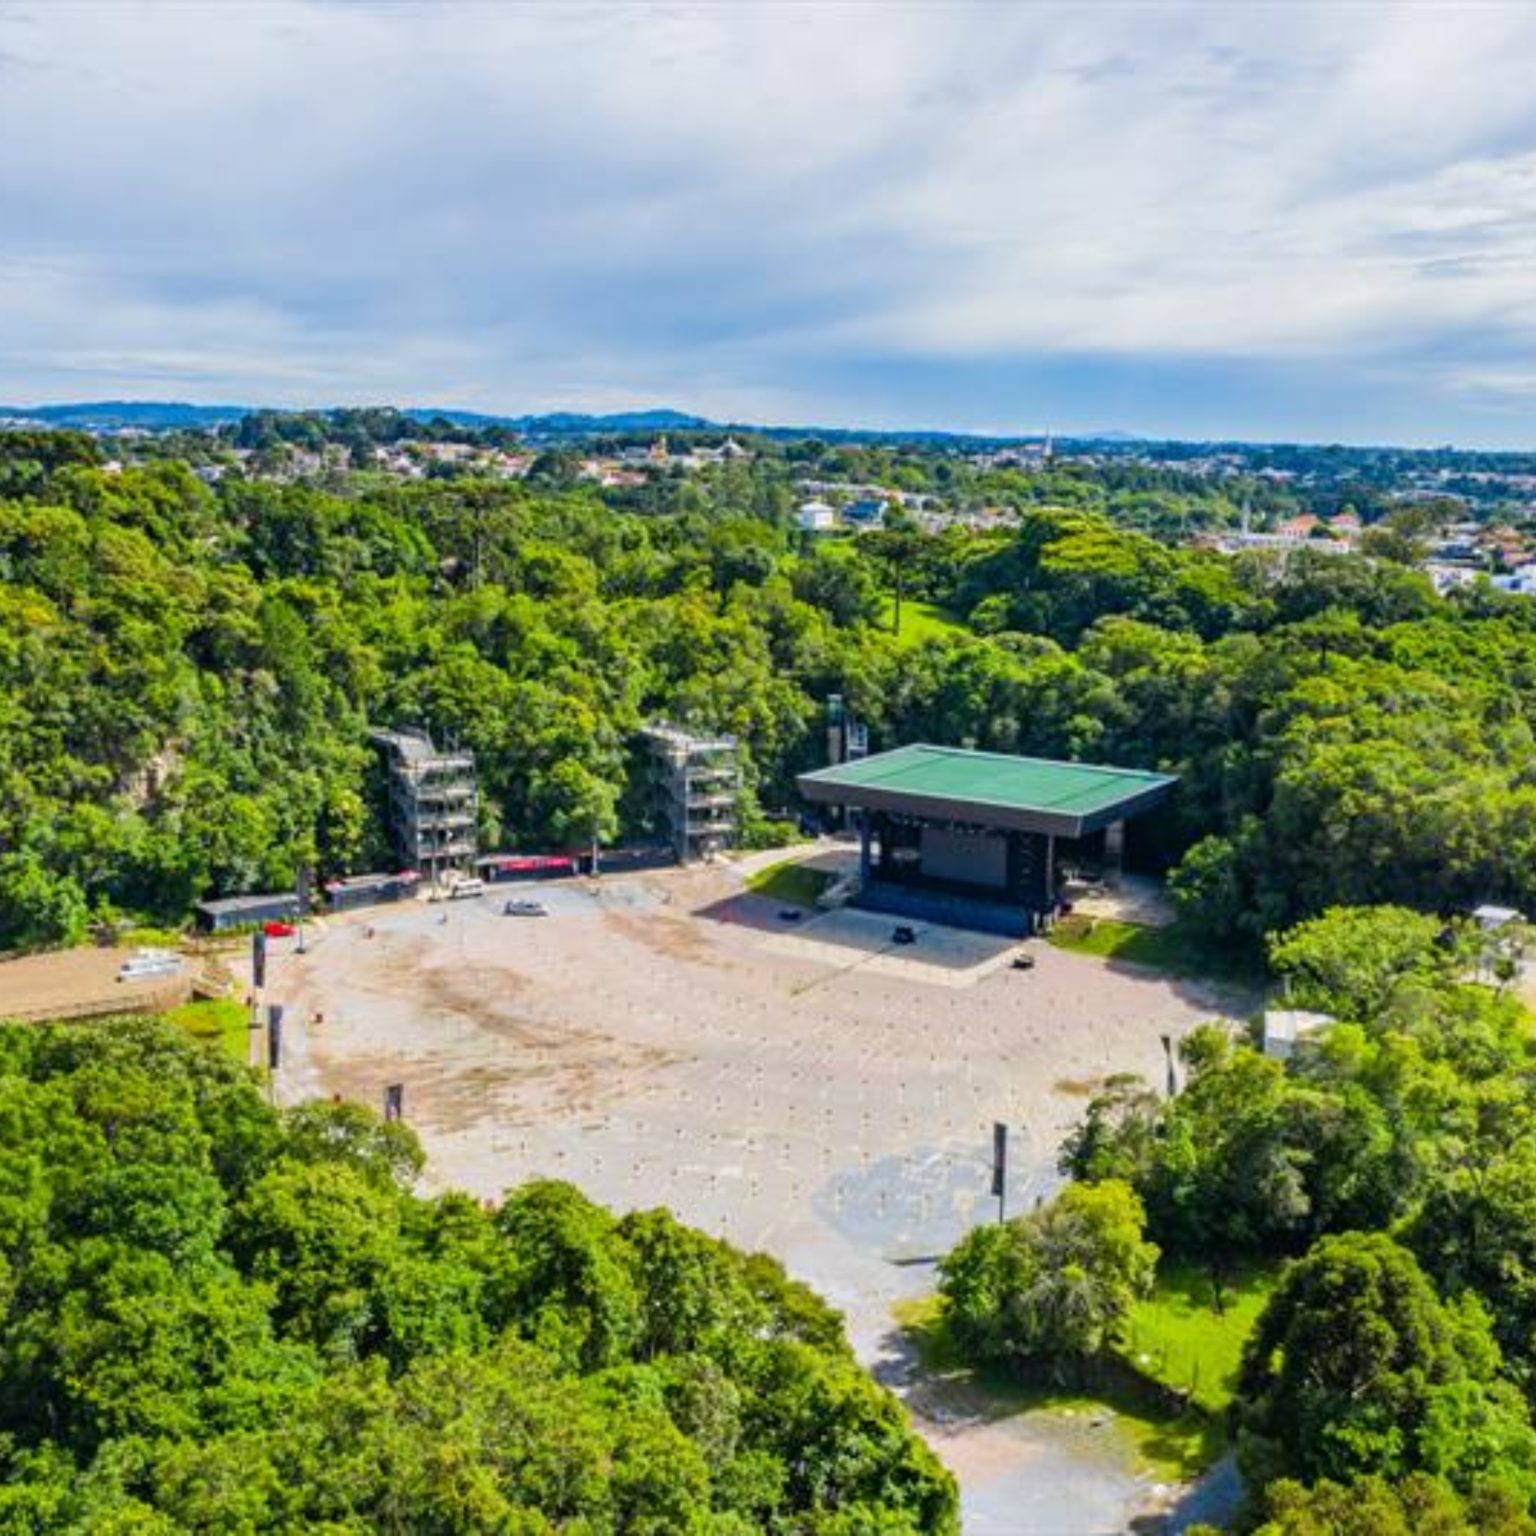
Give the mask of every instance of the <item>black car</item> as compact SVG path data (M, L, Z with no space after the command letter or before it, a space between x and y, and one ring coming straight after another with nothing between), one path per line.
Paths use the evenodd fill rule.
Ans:
M891 942L896 945L910 945L916 942L916 931L912 926L900 925L893 929Z

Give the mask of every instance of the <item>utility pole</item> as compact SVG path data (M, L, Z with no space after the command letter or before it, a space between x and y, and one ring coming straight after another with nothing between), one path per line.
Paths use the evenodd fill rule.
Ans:
M993 1166L991 1191L998 1201L998 1220L1001 1224L1006 1218L1007 1141L1008 1133L1006 1123L993 1122Z

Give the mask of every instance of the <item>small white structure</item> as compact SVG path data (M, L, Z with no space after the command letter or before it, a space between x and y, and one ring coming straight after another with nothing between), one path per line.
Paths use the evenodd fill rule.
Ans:
M1523 914L1516 909L1484 903L1472 910L1472 918L1485 933L1494 933L1512 923L1523 922Z
M1488 983L1501 985L1519 973L1524 952L1525 930L1525 916L1518 909L1492 904L1483 904L1473 909L1471 915L1482 936L1481 950L1476 959L1475 974L1477 979Z
M837 512L828 504L818 500L813 500L800 505L796 518L798 528L803 532L814 533L832 532L837 527Z
M1529 596L1536 595L1536 565L1524 565L1508 574L1495 575L1490 578L1492 586L1499 590L1518 595Z
M1424 568L1437 594L1444 595L1451 590L1466 589L1475 586L1482 573L1476 566L1455 564L1447 562L1433 561L1426 564Z
M1263 1035L1262 1042L1263 1054L1271 1059L1287 1061L1294 1057L1300 1045L1317 1035L1337 1021L1331 1015L1303 1010L1271 1010L1265 1012L1262 1022Z
M121 964L118 974L119 982L131 982L163 979L179 975L182 968L182 957L174 950L150 948L141 948Z

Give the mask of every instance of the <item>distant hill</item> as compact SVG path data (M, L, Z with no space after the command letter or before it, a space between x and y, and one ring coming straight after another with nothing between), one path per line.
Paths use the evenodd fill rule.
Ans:
M639 433L696 432L749 434L780 441L801 441L814 438L828 443L922 444L931 446L976 447L1014 442L1035 435L1026 433L1009 437L958 432L936 429L877 429L848 427L767 425L742 421L721 422L668 408L597 415L563 412L506 416L445 409L408 408L405 414L419 421L442 419L470 428L497 426L511 429L530 439L602 437Z
M537 435L559 435L582 436L608 433L724 430L720 425L702 417L669 409L656 409L598 415L566 412L507 416L446 409L410 408L404 413L419 421L445 419L459 425L474 427L500 426Z
M107 401L0 407L0 420L21 420L89 431L111 431L129 428L158 431L216 426L236 422L257 411L275 408L242 405L198 405L180 402L136 401ZM606 433L722 430L704 417L668 409L656 409L599 415L563 412L512 416L433 407L412 407L403 413L418 421L444 420L470 428L501 426L532 434L581 436Z
M826 442L905 443L965 447L1017 441L1022 434L1011 438L937 430L887 430L816 426L768 426L743 422L721 423L698 415L667 408L597 414L560 412L507 415L434 407L408 407L402 413L419 422L442 420L470 429L504 427L531 439L573 439L641 433L726 432L750 433L783 441L816 438ZM284 409L243 405L197 405L183 402L109 401L0 407L0 423L19 421L103 433L132 429L155 432L233 424L258 411L274 410L276 414L309 414ZM331 408L317 408L315 414L328 414Z
M177 402L109 401L102 402L54 404L25 407L0 406L0 419L17 419L88 431L110 431L131 428L152 431L214 426L238 421L251 412L249 407L234 405L199 405Z

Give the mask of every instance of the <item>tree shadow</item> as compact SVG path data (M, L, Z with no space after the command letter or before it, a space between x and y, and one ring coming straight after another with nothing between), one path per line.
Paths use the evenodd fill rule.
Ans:
M1222 1530L1231 1528L1245 1500L1245 1489L1234 1454L1225 1453L1196 1480L1182 1491L1170 1508L1137 1516L1128 1525L1132 1536L1177 1536L1193 1525L1210 1525Z

